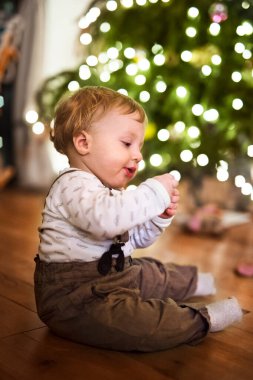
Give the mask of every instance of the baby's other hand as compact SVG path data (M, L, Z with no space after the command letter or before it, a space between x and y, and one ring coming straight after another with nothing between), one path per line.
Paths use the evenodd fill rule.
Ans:
M160 216L162 218L168 218L172 217L176 214L179 201L180 197L180 195L178 189L175 188L172 193L171 198L171 202L169 206Z
M159 176L155 176L154 179L160 182L165 188L171 198L172 198L174 189L178 186L178 182L171 174L167 173Z

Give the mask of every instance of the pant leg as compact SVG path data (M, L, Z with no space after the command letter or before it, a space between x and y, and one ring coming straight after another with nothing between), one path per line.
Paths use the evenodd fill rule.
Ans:
M145 352L162 350L186 343L196 344L207 334L209 322L206 308L201 305L179 305L170 298L155 298L143 299L138 287L142 266L138 264L130 267L119 273L112 273L106 276L95 275L91 277L88 270L80 270L77 264L70 265L68 271L63 263L54 265L44 265L45 276L41 277L38 268L35 277L35 290L38 312L41 318L53 332L60 336L77 342L114 350L129 351L137 350ZM64 275L60 272L64 269Z
M196 288L197 282L197 268L194 266L179 265L171 263L164 263L152 258L142 258L138 259L134 259L133 262L136 265L140 265L142 269L140 273L139 284L142 299L157 298L165 299L169 297L176 301L182 301L192 296Z

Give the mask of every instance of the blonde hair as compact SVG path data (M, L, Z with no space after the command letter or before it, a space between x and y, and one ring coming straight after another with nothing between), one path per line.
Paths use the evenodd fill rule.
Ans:
M98 86L88 86L79 90L69 97L61 100L57 105L55 113L54 126L51 137L55 147L60 153L67 154L67 149L72 142L74 136L84 130L89 130L91 127L93 122L98 120L108 111L115 107L121 110L123 114L130 114L136 112L138 113L138 121L142 123L146 122L146 115L144 110L141 105L131 98L109 88Z

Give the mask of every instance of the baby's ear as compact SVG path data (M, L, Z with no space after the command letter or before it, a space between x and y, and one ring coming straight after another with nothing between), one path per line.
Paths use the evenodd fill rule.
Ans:
M91 136L88 132L84 131L80 132L80 133L73 137L73 143L75 148L80 155L85 155L90 152L91 140L92 140Z

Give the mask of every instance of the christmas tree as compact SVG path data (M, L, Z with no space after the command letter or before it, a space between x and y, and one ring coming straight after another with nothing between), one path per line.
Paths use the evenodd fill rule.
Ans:
M253 6L252 1L226 0L215 2L208 0L194 0L190 2L186 0L109 0L107 1L93 1L80 19L80 43L83 47L83 60L75 70L60 73L46 81L38 94L38 101L40 120L51 121L54 108L60 97L86 85L100 85L109 87L131 96L143 105L149 120L143 153L144 159L140 166L140 172L136 182L160 172L175 170L185 176L195 176L215 173L220 181L240 174L240 166L235 166L235 162L243 161L248 162L253 155L253 113L252 109L253 81L252 33Z

